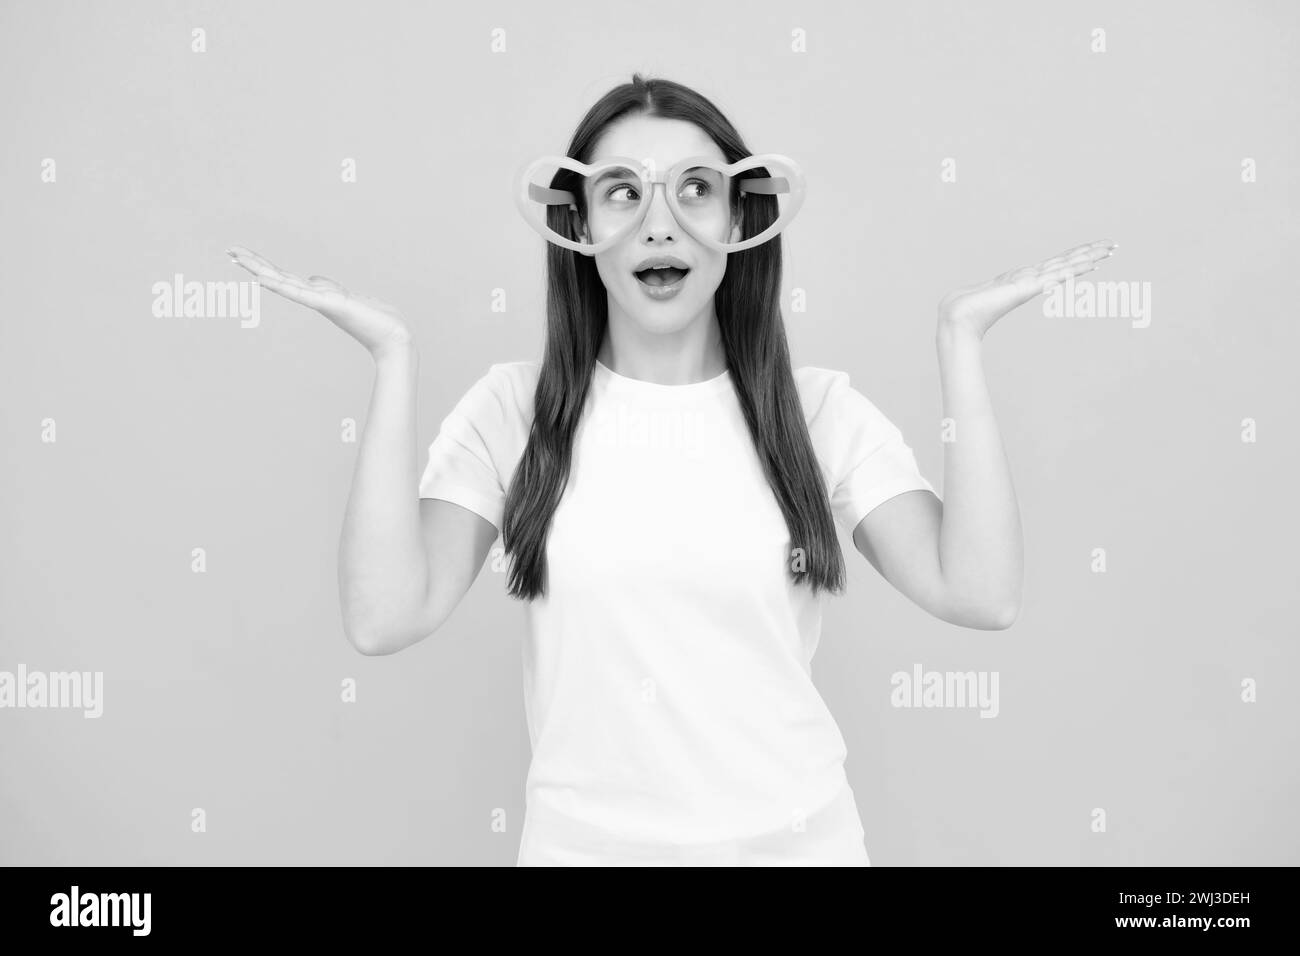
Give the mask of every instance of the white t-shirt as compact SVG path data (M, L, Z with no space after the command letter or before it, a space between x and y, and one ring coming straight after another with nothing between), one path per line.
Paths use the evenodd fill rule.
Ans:
M847 751L840 731L810 677L826 595L789 579L790 535L752 444L729 371L707 381L674 387L620 376L598 361L574 445L570 478L552 522L547 547L547 594L529 604L529 633L523 646L524 702L533 755L526 783L527 809L519 863L568 858L673 856L698 848L770 847L780 834L816 831L807 821L862 833L843 766ZM508 362L491 366L442 422L420 483L420 496L461 504L501 529L506 491L528 440L539 362ZM838 371L806 366L793 373L835 520L848 535L874 507L905 491L935 489L919 471L912 451L894 425ZM858 554L849 544L845 562Z

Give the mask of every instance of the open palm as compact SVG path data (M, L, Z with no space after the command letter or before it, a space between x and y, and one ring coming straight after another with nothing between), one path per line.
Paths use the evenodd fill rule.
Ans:
M1045 291L1053 284L1091 272L1118 247L1111 240L1096 240L1073 248L1036 264L1008 271L976 286L951 292L939 304L939 321L974 333L980 338L1004 315Z
M257 277L260 285L290 300L317 311L362 344L376 357L390 350L409 344L413 339L406 320L397 309L376 299L352 292L333 280L322 276L311 276L306 279L277 267L259 254L235 245L226 251L233 261Z

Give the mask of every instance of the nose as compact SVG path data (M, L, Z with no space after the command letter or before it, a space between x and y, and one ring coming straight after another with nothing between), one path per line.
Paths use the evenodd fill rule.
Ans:
M666 184L660 182L653 184L648 208L640 230L642 241L662 243L666 241L675 241L679 227L667 202L666 195Z

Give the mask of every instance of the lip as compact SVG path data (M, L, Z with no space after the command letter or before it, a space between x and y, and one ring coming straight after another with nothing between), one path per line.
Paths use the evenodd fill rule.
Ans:
M677 257L669 255L655 255L642 260L639 264L634 267L633 272L638 272L657 267L669 267L687 271L690 267Z
M688 272L675 282L667 285L657 286L651 286L637 279L637 284L650 298L658 300L670 299L680 292L688 278L690 273Z
M690 267L679 258L669 255L655 255L642 260L633 270L633 275L639 285L650 298L657 300L670 299L680 292L690 273ZM675 282L667 285L655 286L642 282L637 274L643 270L664 267L681 270L684 274Z

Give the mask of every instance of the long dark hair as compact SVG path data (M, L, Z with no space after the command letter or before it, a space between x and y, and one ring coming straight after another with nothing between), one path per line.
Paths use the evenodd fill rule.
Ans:
M837 593L844 587L844 568L823 476L817 463L793 376L779 303L782 268L781 235L729 256L714 302L727 362L754 446L791 535L790 575L798 582ZM530 600L545 593L547 535L568 480L573 440L585 404L595 360L607 329L607 294L593 258L547 242L547 333L529 438L509 488L504 511L503 543L511 561L508 589L510 596ZM592 106L574 133L566 155L590 163L592 148L609 125L629 114L688 120L709 134L730 163L752 154L733 126L710 100L685 86L663 79L647 79L636 73L630 82L615 87ZM777 205L773 196L748 194L742 220L742 239L756 235L777 217ZM552 208L550 224L572 238L577 238L561 209ZM740 173L738 177L769 175L762 167ZM565 189L563 169L552 185Z

